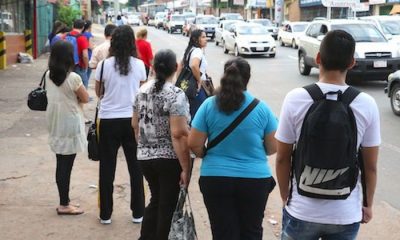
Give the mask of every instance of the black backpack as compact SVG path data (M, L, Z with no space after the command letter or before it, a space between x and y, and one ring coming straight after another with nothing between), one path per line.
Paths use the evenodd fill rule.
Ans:
M357 127L355 118L352 110L349 105L358 95L361 92L350 86L343 94L342 91L323 93L316 83L303 87L308 91L314 102L306 113L303 123L299 140L296 144L292 159L292 177L296 178L298 193L304 196L321 199L346 199L356 186L360 168L358 159L359 151L357 147ZM330 95L337 96L337 100L330 100L327 96Z

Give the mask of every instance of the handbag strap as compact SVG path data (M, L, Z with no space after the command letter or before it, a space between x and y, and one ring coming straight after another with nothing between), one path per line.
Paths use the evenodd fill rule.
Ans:
M103 77L104 63L105 60L103 60L101 67L100 78L100 82L99 80L100 85L100 89L99 90L101 95L102 91L101 91L103 87L102 84ZM97 103L95 115L94 123L97 124L97 121L99 108L100 98Z
M46 80L45 80L47 72L49 72L49 69L47 69L42 76L41 81L39 85L41 87L45 90L46 88Z
M226 128L215 138L207 144L207 151L210 149L214 147L218 144L224 139L241 123L248 115L257 105L259 102L260 101L256 98L254 98L252 102L240 113L230 125Z

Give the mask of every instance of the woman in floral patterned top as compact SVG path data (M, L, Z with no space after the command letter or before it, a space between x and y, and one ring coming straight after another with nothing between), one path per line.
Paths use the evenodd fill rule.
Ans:
M187 142L190 121L189 104L184 92L172 83L177 67L176 55L170 50L161 50L155 55L154 64L156 79L148 82L141 87L135 101L134 112L132 120L132 124L138 144L137 155L143 174L148 182L151 193L150 203L146 208L142 225L140 239L167 239L170 227L172 217L178 198L180 186L188 187L190 171L190 157Z

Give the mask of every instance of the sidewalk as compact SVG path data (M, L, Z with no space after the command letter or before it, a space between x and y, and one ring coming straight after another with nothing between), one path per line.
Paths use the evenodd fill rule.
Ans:
M13 240L26 239L36 240L51 239L95 239L138 239L140 226L131 222L129 204L130 199L128 173L123 153L119 151L114 192L114 204L113 223L108 226L100 225L97 218L98 214L97 199L98 163L88 160L86 153L78 154L72 174L70 195L73 202L79 202L86 213L79 216L57 216L55 209L58 204L58 195L55 180L55 156L50 150L47 143L47 133L45 119L45 112L30 111L26 105L27 94L38 85L47 64L47 55L43 55L32 64L18 64L0 72L0 146L0 211L0 227L1 239ZM191 197L199 239L211 239L210 227L207 214L198 185L200 162L195 162L192 181L189 189ZM272 227L268 220L273 217L269 214L269 205L274 209L279 209L275 190L268 202L268 208L263 225L264 229L264 239L278 239L274 236ZM95 100L84 109L88 117L94 116ZM94 96L94 80L91 79L89 87L90 96ZM95 26L95 34L101 36L102 27ZM147 201L150 193L146 188Z

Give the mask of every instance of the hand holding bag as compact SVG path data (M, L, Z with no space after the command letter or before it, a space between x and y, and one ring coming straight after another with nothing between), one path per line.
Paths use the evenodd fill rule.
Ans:
M207 97L213 96L214 94L215 89L212 81L212 78L207 75L207 80L201 81L201 85L204 90L206 93Z
M96 108L95 118L94 121L89 128L87 136L88 146L88 158L91 160L95 161L99 161L99 139L97 129L97 123L98 113L100 105L98 101ZM100 92L103 92L101 91L102 85L102 78L103 76L104 60L101 66L100 79Z
M181 187L178 200L175 211L174 211L172 219L171 226L168 238L168 240L197 240L197 235L191 206L190 201L186 187Z
M27 103L28 107L32 110L41 111L46 111L47 105L48 103L47 98L46 83L45 79L47 71L49 70L46 70L43 75L40 83L38 88L35 89L28 94L28 98Z

